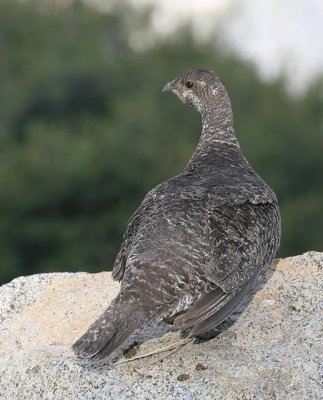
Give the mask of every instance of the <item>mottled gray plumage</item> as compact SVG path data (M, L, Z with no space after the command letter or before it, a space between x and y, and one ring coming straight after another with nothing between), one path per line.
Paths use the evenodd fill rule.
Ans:
M179 329L190 329L190 335L202 334L215 327L225 319L239 303L258 277L273 260L280 241L280 218L277 200L274 193L252 168L243 156L234 133L230 100L224 87L216 76L210 71L198 69L186 72L165 86L164 91L173 91L184 103L196 108L202 115L202 132L196 151L187 165L180 174L162 183L149 192L130 220L113 269L113 278L121 282L120 293L105 312L73 346L75 353L82 358L105 358L131 337L149 326L157 326L163 322L172 320Z

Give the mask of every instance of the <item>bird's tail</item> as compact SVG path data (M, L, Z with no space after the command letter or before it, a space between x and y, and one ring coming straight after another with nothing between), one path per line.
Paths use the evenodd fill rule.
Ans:
M107 357L123 343L127 341L132 335L140 330L149 323L149 316L142 306L137 303L124 302L118 296L106 310L90 327L87 332L76 341L72 347L76 355L81 358L90 359L94 358L98 359L102 359Z

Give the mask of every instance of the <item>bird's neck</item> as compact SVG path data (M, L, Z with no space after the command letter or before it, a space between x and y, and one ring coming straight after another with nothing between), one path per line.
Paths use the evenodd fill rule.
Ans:
M202 160L204 164L206 160L219 159L229 152L230 153L241 154L240 146L237 139L234 134L232 113L231 108L230 101L228 98L221 102L221 105L217 104L212 107L208 107L201 111L202 119L202 131L198 145L189 163L189 164L195 164Z
M223 87L223 92L219 95L217 99L213 99L213 101L205 104L205 107L202 107L201 111L202 123L203 128L202 131L202 135L204 136L209 134L211 136L217 136L218 140L229 143L237 143L236 139L234 134L230 134L230 131L233 131L233 120L231 103L228 94Z

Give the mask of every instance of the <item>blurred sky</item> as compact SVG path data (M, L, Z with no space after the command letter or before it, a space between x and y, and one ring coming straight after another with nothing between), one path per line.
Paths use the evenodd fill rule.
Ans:
M276 78L281 73L285 74L288 82L289 88L297 92L307 87L311 80L323 72L323 0L317 0L154 0L125 0L137 7L153 6L151 25L156 35L171 35L178 26L188 21L192 22L196 35L202 39L212 37L223 45L225 49L237 51L241 56L256 63L262 77L266 79ZM138 46L149 45L154 36L145 33L133 38L133 44ZM105 0L84 0L90 3L98 3L106 7L110 4Z

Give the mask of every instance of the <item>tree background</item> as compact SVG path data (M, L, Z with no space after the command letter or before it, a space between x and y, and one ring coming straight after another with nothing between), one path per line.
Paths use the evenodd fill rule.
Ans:
M183 71L195 67L205 67L216 71L226 86L232 101L236 132L243 151L252 165L277 193L281 208L283 233L279 256L296 255L308 250L322 251L323 211L322 157L323 143L323 78L318 78L302 95L294 96L286 91L283 78L267 84L261 80L253 66L207 41L197 42L189 26L180 28L172 38L160 39L140 51L134 49L129 40L135 28L146 24L149 11L139 12L126 7L114 7L106 14L77 1L63 9L44 2L4 0L0 5L0 284L20 275L52 271L90 271L111 270L128 219L148 191L155 185L179 172L187 162L195 148L200 130L199 115L181 104L174 96L160 94L162 86Z

